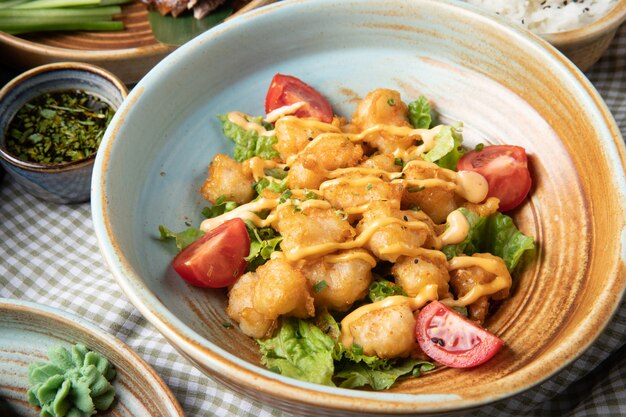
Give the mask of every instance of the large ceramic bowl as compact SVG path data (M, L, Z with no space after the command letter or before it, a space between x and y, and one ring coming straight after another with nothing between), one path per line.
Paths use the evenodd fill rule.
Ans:
M522 30L505 26L456 2L440 0L284 1L221 25L179 49L151 71L131 93L110 125L95 166L92 200L94 224L103 254L123 291L146 318L185 356L203 371L244 394L299 414L336 415L439 413L476 407L512 396L549 378L576 358L593 343L617 307L625 285L625 150L617 127L601 98L578 69L544 41ZM159 224L182 230L187 222L198 225L205 204L198 192L214 153L231 152L232 146L223 136L216 115L235 110L262 115L264 96L272 76L277 72L292 74L310 83L329 98L337 113L350 117L357 98L378 87L397 88L407 101L426 94L445 119L465 121L465 136L470 146L479 142L518 144L529 152L534 182L530 199L512 214L523 231L535 237L540 244L535 262L517 277L513 293L487 325L506 342L506 348L486 365L470 370L441 369L421 378L407 380L385 392L358 391L315 385L280 376L260 366L256 343L233 328L224 328L226 296L223 290L203 290L187 286L168 266L173 256L171 247L156 239Z

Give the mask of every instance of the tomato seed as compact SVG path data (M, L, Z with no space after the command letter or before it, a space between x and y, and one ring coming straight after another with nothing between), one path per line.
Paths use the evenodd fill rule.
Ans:
M445 346L445 343L443 339L437 338L431 338L431 342L432 342L439 345L443 347Z

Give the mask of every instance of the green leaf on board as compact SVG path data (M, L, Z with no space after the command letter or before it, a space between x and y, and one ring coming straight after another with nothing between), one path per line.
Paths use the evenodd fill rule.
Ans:
M231 7L221 7L200 20L195 19L192 14L186 14L178 17L166 16L162 16L159 12L152 10L148 10L148 19L154 36L159 42L170 45L179 46L194 38L202 33L223 22L225 18L231 15L233 11Z

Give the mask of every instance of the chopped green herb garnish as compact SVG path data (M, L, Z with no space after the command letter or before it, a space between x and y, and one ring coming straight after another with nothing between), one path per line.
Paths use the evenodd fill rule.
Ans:
M464 317L468 317L468 310L466 306L453 306L452 309L456 311L458 313L464 316Z
M287 189L288 185L285 179L278 181L274 179L270 180L269 177L263 177L256 183L252 186L260 196L264 189L268 189L270 191L277 193L283 193Z
M292 193L291 190L287 189L281 195L279 199L280 204L284 203L292 197Z
M314 192L309 190L306 190L305 188L304 195L305 200L316 199L318 199L318 195Z
M49 165L66 163L79 160L94 154L99 146L107 126L114 115L113 109L103 101L82 91L69 91L46 93L30 101L21 108L12 120L6 133L6 150L21 160Z
M399 286L394 283L384 279L374 281L369 288L369 297L372 302L380 301L389 296L402 295L407 296L406 292Z
M421 191L425 189L425 186L421 186L417 187L408 187L407 190L409 193L413 193Z
M366 186L366 190L371 190L373 186L371 183L368 183Z
M287 170L279 168L271 168L269 169L265 169L264 171L265 175L270 176L279 180L283 180L287 175L288 174ZM289 167L284 167L287 168Z
M326 287L327 289L327 282L324 280L317 282L313 287L313 292L317 294L324 290Z
M394 160L394 164L397 166L404 167L404 163L402 159L400 158L395 158Z
M392 98L391 98L387 100L387 104L390 106L394 106L396 104L394 99Z
M224 328L232 328L234 327L232 323L228 322L223 322L222 324Z
M481 151L484 147L485 145L482 143L480 143L476 145L474 149L476 151Z

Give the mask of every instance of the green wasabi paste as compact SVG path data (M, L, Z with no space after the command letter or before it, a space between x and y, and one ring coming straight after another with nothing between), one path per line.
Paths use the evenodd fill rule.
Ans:
M28 401L32 405L41 407L40 417L87 417L95 414L96 410L103 411L110 407L114 399L115 392L111 382L116 373L107 359L98 353L88 350L83 344L77 344L71 347L71 351L62 346L53 346L48 351L49 363L35 362L30 365L28 371L28 376L31 387L28 391Z

